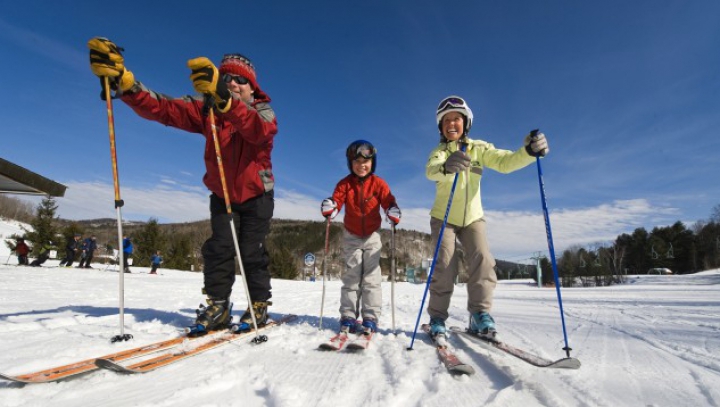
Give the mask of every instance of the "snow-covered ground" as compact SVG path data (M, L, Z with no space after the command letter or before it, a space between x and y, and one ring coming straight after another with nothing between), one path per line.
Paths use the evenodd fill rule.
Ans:
M720 269L686 276L633 276L626 286L562 289L571 354L583 363L579 370L539 369L456 336L450 339L460 357L474 366L477 373L470 377L453 377L446 372L426 338L419 333L412 351L407 351L425 286L399 282L395 287L397 336L391 330L390 283L384 283L384 312L381 331L368 351L362 354L321 352L315 349L336 330L340 285L337 281L328 282L323 331L318 330L322 283L274 280L272 315L298 314L296 322L268 331L269 342L255 346L243 340L144 375L123 375L103 370L68 381L24 386L0 380L0 406L344 406L720 406ZM135 267L132 274L125 274L125 332L134 335L133 341L111 344L108 339L119 333L118 300L118 274L110 270L16 266L14 257L6 266L7 253L0 264L0 372L19 374L179 336L182 328L193 320L195 307L201 302L202 274L162 269L159 276L147 275L148 269ZM504 341L554 360L566 356L555 289L538 289L529 280L500 282L493 313ZM465 286L458 286L452 301L450 324L467 324ZM236 316L246 304L240 280L235 285ZM49 260L47 266L57 265L57 260Z

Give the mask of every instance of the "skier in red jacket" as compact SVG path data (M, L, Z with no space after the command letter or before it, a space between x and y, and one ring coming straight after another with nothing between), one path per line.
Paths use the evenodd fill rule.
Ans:
M386 182L374 173L377 165L376 149L369 141L357 140L349 145L346 151L347 164L351 174L339 181L332 196L322 201L321 208L322 215L333 219L340 209L345 205L343 248L346 268L342 275L343 286L341 290L340 319L341 332L353 333L359 330L365 333L376 332L382 304L380 257L382 245L378 230L381 225L380 207L385 209L388 221L398 225L401 217L401 212ZM362 317L362 327L358 326L358 317Z
M91 69L98 77L109 77L115 94L141 117L190 132L201 134L206 140L204 155L206 170L203 181L211 192L210 201L212 235L202 246L204 262L204 289L208 305L199 308L195 326L202 330L211 330L225 327L231 320L231 306L230 297L235 279L235 250L227 214L210 119L206 113L210 108L214 109L215 123L233 216L254 313L259 326L266 322L271 290L268 254L264 246L274 209L274 180L271 161L271 154L277 127L275 115L269 103L271 99L260 87L257 80L255 68L249 59L240 54L225 54L218 69L207 57L196 58L188 61L194 89L203 95L174 98L152 91L135 79L133 73L126 69L120 50L115 44L104 38L94 38L89 41ZM242 324L253 325L249 307L241 319ZM203 94L213 96L206 104Z

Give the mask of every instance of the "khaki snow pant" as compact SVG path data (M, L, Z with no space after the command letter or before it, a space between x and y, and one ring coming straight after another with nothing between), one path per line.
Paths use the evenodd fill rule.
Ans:
M340 304L340 313L342 317L361 318L372 318L378 321L381 313L382 299L381 283L380 254L382 245L379 233L375 232L365 238L354 235L344 229L343 244L344 257L346 266L342 276L343 285L341 289Z
M447 224L444 231L429 290L430 294L428 312L431 318L440 318L444 320L448 318L448 310L454 288L454 280L458 273L459 254L455 253L456 237L460 242L464 250L467 269L469 276L467 284L468 298L467 310L471 313L475 313L483 311L490 312L493 304L493 292L497 283L497 278L494 268L496 263L489 249L486 236L486 224L483 218L464 227ZM431 234L434 246L436 246L442 224L442 220L431 218Z

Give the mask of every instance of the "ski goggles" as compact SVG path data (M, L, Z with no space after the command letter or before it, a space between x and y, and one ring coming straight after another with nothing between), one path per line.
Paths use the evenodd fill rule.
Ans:
M440 112L445 110L449 108L467 108L466 102L462 98L456 97L448 97L440 102L436 111Z
M249 83L248 79L242 76L234 75L226 73L222 75L222 79L225 83L229 83L233 81L239 85L244 85Z
M348 158L352 160L356 159L361 157L367 159L372 159L376 154L377 150L373 146L366 144L362 144L358 146L353 150L348 151Z

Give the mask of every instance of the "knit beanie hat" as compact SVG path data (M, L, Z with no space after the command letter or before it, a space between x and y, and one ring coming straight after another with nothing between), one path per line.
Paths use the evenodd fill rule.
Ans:
M258 84L256 75L255 68L250 59L238 53L232 53L230 54L225 54L221 62L219 70L221 75L227 73L244 77L249 81L254 91L255 99L259 101L270 101L270 99L260 88Z

